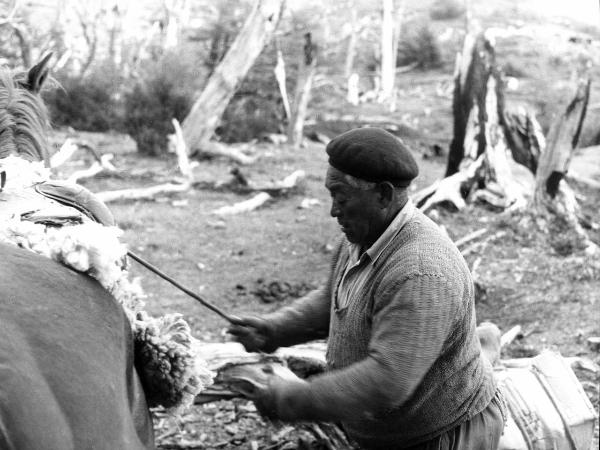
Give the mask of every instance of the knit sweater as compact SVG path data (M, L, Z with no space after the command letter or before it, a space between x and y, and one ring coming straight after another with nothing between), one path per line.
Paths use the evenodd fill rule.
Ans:
M496 389L491 366L481 355L481 348L475 332L474 287L466 262L454 244L430 219L410 205L405 222L373 263L370 275L343 307L337 308L335 295L349 259L349 242L342 240L334 253L328 280L323 288L268 316L276 340L282 345L290 345L328 335L327 356L328 372L310 379L308 383L281 385L276 393L277 402L293 414L293 419L341 421L349 435L365 448L403 448L426 441L464 422L484 409L490 402Z

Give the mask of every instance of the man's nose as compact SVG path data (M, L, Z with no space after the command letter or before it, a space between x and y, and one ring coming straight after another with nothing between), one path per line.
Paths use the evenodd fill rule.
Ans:
M334 203L336 202L332 202L330 210L330 215L333 217L338 217L340 213L339 207Z

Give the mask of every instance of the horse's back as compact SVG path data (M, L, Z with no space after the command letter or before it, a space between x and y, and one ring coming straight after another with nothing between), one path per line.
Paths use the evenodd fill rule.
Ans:
M50 450L85 449L137 449L154 447L152 425L141 386L133 365L133 341L129 324L120 306L96 281L48 259L12 246L0 243L0 404L0 448L25 450L42 448Z

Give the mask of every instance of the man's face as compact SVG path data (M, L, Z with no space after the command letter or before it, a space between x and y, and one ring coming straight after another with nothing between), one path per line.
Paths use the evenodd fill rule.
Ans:
M336 218L349 242L361 245L366 248L375 242L381 233L382 211L378 201L378 195L375 189L364 190L350 186L345 179L343 173L330 166L327 172L325 186L329 190L332 201L330 213L332 217Z

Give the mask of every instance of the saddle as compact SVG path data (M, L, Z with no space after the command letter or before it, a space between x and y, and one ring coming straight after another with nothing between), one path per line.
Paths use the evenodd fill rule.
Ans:
M44 181L33 186L34 190L39 194L60 204L75 209L94 221L106 226L115 226L116 223L113 215L106 205L94 194L83 186L56 180ZM23 219L38 223L60 226L66 223L81 222L81 217L69 210L52 207L48 207L20 214Z

